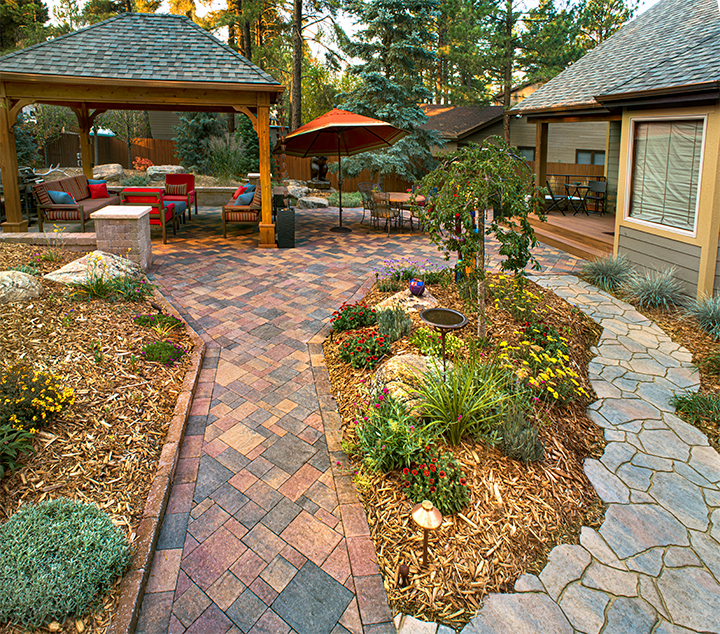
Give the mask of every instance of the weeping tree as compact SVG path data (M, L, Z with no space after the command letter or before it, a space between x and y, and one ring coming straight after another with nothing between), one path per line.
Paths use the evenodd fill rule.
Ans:
M449 260L451 253L456 253L466 276L477 289L478 315L478 337L485 337L485 288L484 284L485 250L485 235L493 235L500 244L499 254L506 257L501 264L501 269L522 276L529 263L535 270L540 267L530 250L538 243L528 217L533 212L543 221L544 190L535 189L533 174L522 157L499 137L490 137L480 145L472 144L445 156L441 165L423 178L418 192L429 200L421 214L431 239Z

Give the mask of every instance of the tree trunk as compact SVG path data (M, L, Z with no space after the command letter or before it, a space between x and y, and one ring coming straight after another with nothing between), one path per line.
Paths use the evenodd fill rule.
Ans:
M290 131L293 131L302 125L302 95L301 93L303 46L302 29L302 0L293 0L293 25L292 29L293 43L292 75L291 114Z
M503 118L504 140L508 145L510 142L510 128L508 111L510 107L511 96L512 92L512 72L514 63L514 45L512 32L514 24L512 7L513 3L512 0L506 0L505 31L505 49L503 91L503 103L504 113Z
M242 23L243 30L242 34L243 46L242 55L252 62L252 45L250 25L249 21L243 11L243 25Z
M436 67L435 96L435 103L439 104L443 104L443 63L444 61L442 49L444 45L445 26L439 26L438 31L438 40L437 47L438 51Z

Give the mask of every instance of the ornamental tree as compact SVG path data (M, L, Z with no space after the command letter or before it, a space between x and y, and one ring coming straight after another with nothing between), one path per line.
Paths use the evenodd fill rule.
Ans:
M448 261L451 253L455 251L465 267L466 275L477 284L478 306L478 336L485 337L484 312L484 287L485 235L493 235L500 243L500 255L505 256L500 268L522 276L529 263L536 270L539 266L530 249L538 244L528 217L533 212L543 221L544 190L535 189L532 171L522 157L499 137L490 137L480 145L472 144L447 155L441 165L422 179L418 193L426 197L429 203L421 213L431 239Z

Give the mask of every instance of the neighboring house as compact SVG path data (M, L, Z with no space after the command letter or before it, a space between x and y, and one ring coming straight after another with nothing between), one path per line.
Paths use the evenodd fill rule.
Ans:
M687 289L700 295L720 290L719 241L720 221L720 13L717 0L661 0L514 108L536 125L541 148L548 143L548 130L563 122L609 121L607 173L609 181L617 188L617 207L614 250L642 268L660 268L675 266ZM543 181L547 156L541 151L536 162L537 179Z
M446 143L441 147L433 146L432 151L433 155L444 152L450 152L473 143L480 144L485 138L495 135L503 136L503 106L459 106L428 104L421 104L422 111L430 118L421 128L438 131Z

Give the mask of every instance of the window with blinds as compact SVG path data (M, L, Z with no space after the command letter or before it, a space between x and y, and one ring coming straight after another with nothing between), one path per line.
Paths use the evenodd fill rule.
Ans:
M694 231L699 187L704 121L700 119L657 121L639 121L634 124L632 186L630 196L629 217L635 219L688 231Z

